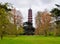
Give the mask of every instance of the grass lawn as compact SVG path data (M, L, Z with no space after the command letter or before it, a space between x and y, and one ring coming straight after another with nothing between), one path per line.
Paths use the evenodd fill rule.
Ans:
M19 36L17 37L4 37L3 40L0 40L0 44L60 44L60 37L48 37L36 36Z

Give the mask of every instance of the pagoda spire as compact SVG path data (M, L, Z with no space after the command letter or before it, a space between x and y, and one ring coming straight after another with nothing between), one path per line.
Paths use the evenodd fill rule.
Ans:
M28 22L31 22L32 24L32 11L31 7L28 11Z

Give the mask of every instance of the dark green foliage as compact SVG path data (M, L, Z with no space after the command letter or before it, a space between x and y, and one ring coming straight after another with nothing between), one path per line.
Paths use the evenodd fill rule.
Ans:
M1 2L0 4L0 8L4 8L6 12L7 11L11 11L11 9L8 9L8 5L9 7L8 3L2 4Z
M33 27L31 22L24 22L23 26L24 30L24 34L27 35L33 35L35 30L34 27Z
M52 9L51 13L55 15L54 16L58 17L59 15L60 17L60 10L57 8L53 8L55 9Z

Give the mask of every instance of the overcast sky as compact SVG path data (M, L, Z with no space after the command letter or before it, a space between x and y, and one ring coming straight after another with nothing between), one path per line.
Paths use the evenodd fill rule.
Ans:
M34 19L35 16L37 11L44 11L46 9L50 10L49 11L53 8L56 7L55 4L60 4L60 0L0 0L0 2L7 2L13 4L13 6L19 10L20 10L20 11L22 14L24 18L24 22L27 21L28 11L29 8L32 8L33 12L33 18L34 21L33 22L36 23L34 22L35 20Z

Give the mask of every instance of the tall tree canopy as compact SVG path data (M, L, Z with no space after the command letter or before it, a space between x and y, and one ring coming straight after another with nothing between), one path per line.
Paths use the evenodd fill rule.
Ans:
M55 5L59 8L53 8L50 12L52 13L52 17L53 15L56 19L56 25L57 23L56 30L57 28L56 33L58 35L60 35L60 5L56 4Z
M12 10L10 9L8 9L8 3L2 4L1 2L0 5L0 32L1 38L4 32L5 32L6 26L9 22L7 15L8 17L8 11Z

